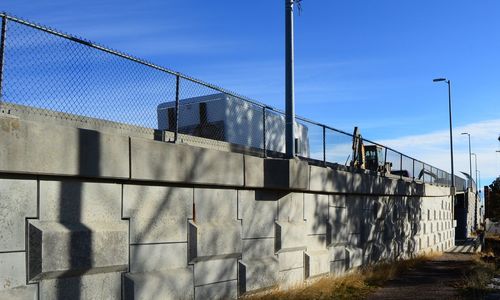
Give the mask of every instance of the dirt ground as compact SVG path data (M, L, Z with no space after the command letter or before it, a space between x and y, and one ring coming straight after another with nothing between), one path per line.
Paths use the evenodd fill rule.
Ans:
M384 299L420 299L465 299L461 297L458 289L454 287L460 281L464 279L465 274L473 265L471 254L453 253L446 253L442 255L426 262L414 269L411 269L404 273L398 278L390 281L383 287L379 288L374 294L370 295L367 299L373 300Z

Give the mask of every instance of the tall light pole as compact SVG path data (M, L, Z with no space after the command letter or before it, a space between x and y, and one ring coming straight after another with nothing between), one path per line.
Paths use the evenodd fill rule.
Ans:
M448 89L449 111L449 119L450 141L450 145L451 167L451 183L452 193L454 196L455 192L455 182L453 152L453 143L452 124L452 120L451 89L451 82L445 78L437 78L432 80L434 81L432 82L446 82L448 85Z
M286 122L285 134L286 142L286 156L288 159L295 157L294 128L295 120L294 97L294 32L293 7L296 0L285 0L285 36L286 34L285 49L286 54L285 61L285 91L286 103L285 107L286 117L285 116Z
M475 158L475 179L476 187L476 191L478 191L478 186L480 189L480 185L478 185L478 179L477 162L477 155L475 153L471 153Z
M471 153L471 149L470 134L465 132L460 134L463 135L468 135L469 154L470 171L469 173L470 175L470 179L471 179L470 181L472 180L472 166ZM469 183L471 190L472 188L472 182Z

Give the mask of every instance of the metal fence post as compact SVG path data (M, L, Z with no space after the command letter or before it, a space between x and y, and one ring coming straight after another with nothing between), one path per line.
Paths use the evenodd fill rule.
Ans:
M174 139L174 143L177 143L178 141L179 121L179 97L180 81L180 77L177 73L176 78L176 86L175 105L175 124Z
M3 15L2 18L1 32L0 39L0 103L3 102L4 91L3 87L4 69L4 61L5 47L6 31L7 19L6 15Z
M403 155L404 154L400 153L400 171L401 169L400 176L401 180L403 177L403 164L402 166L403 160Z
M387 147L385 147L384 163L384 170L387 171L388 171L387 168ZM387 173L386 171L385 173Z
M415 181L415 159L412 159L412 173L413 181Z
M322 125L323 135L323 163L325 167L326 165L326 129L325 125Z
M263 134L263 157L265 158L267 157L266 140L266 108L267 107L263 106L263 118L262 122Z

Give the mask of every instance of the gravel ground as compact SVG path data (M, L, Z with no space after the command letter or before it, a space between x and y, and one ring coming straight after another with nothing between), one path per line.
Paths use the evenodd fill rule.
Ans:
M371 300L386 299L420 299L461 299L458 289L454 287L456 283L463 279L465 274L473 265L471 254L453 253L446 253L441 256L426 262L414 269L409 270L396 279L389 281L385 286L378 289L375 293L367 298Z

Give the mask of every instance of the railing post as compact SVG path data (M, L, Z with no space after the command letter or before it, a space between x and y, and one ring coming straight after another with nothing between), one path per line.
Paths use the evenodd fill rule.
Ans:
M4 61L5 47L6 31L7 19L6 15L2 15L2 21L0 37L0 103L4 101L4 91L3 87L4 69Z
M402 180L403 176L403 164L402 166L403 159L403 155L404 154L400 153L400 171L401 169L400 173L400 177Z
M175 105L175 124L174 139L174 143L176 143L178 142L179 122L179 104L180 100L179 97L180 81L180 77L177 73L176 78L176 86Z
M262 122L263 134L263 157L265 158L267 157L266 140L266 108L267 107L263 106L263 118Z
M326 165L326 129L325 125L322 125L323 135L323 163L325 167Z
M415 181L415 159L412 159L412 177L413 177L412 181Z
M385 148L384 162L384 166L383 166L385 171L386 171L385 173L387 173L388 170L387 169L387 147L383 147Z

